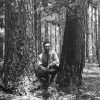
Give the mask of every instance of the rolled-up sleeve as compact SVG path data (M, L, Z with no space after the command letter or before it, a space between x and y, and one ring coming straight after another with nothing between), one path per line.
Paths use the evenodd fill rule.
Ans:
M42 54L40 54L37 60L37 64L40 64L38 65L42 64Z
M59 66L59 59L57 53L53 50L52 52L53 60L50 65L55 65Z

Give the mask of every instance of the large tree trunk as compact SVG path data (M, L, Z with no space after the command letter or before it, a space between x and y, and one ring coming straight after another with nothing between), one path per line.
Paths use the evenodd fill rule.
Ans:
M25 70L28 70L28 68L27 68L30 58L29 59L30 54L29 49L30 51L29 46L29 42L31 42L27 40L30 40L27 35L26 31L27 27L27 20L25 4L26 4L25 1L26 0L22 0L16 3L16 1L6 0L5 3L6 1L5 7L6 11L5 12L5 25L6 23L5 32L5 53L3 69L3 81L5 88L13 87L16 85L13 83L17 82L17 81L20 77L20 76L24 74ZM14 4L14 6L11 5ZM15 7L16 9L13 8Z
M66 16L66 24L64 34L64 38L63 42L62 51L60 59L60 70L58 74L57 81L60 88L64 88L63 87L66 89L65 87L71 87L76 86L76 87L82 84L82 74L83 68L85 64L85 41L86 25L86 21L85 17L84 12L86 13L86 8L85 8L83 13L82 9L84 9L79 6L77 6L74 11L74 17L73 15L69 16L68 15L67 13Z
M5 50L4 65L3 70L4 82L5 88L7 85L8 79L7 79L10 73L9 69L11 69L10 66L12 62L13 58L13 49L14 51L13 45L14 41L13 43L13 37L14 33L13 35L14 27L15 20L11 20L11 18L14 18L14 15L12 14L14 14L11 8L10 4L11 2L8 3L6 0L5 4L6 2L5 7Z

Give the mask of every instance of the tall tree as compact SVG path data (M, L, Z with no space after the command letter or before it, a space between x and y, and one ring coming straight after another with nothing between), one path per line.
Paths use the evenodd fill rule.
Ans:
M17 82L21 75L28 73L28 69L30 65L31 61L31 60L33 57L34 52L33 47L34 44L33 31L32 32L33 27L31 27L31 26L33 22L33 15L30 13L33 13L32 8L33 4L32 6L31 0L17 0L19 1L11 0L6 0L5 3L5 25L5 55L4 60L3 71L2 76L3 74L3 79L4 87L7 88L15 87L15 82Z
M67 9L66 20L66 24L64 33L62 50L60 60L60 67L59 65L60 70L58 74L57 81L60 88L61 88L76 86L76 87L82 84L82 73L85 62L85 34L87 30L86 29L87 25L86 21L87 21L86 17L87 11L87 4L85 0L83 2L82 0L80 1L76 0L76 3L74 0L74 3L69 7L72 9Z

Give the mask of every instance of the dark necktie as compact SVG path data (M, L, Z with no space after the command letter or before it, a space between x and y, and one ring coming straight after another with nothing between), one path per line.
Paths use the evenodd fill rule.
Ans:
M44 53L43 56L43 66L46 67L48 66L49 60L49 54L48 53Z

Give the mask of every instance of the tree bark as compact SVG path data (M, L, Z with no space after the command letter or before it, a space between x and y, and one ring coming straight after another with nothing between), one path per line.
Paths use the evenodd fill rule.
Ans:
M85 10L83 13L82 9L79 5L78 7L74 13L74 15L68 16L68 14L66 14L66 24L64 33L63 42L62 50L60 58L60 64L59 66L60 70L58 74L57 81L59 88L63 88L67 90L65 87L81 86L82 84L82 76L83 68L85 64L85 43L86 21L84 13L86 11L86 9L83 9L84 10Z
M17 82L17 80L18 80L20 76L24 74L24 70L25 70L28 63L29 56L26 47L27 49L26 45L28 44L27 40L28 42L26 35L26 15L25 2L22 0L18 2L18 8L14 9L14 7L16 7L16 5L14 6L12 6L12 4L16 4L16 3L14 0L14 2L10 0L6 0L5 3L5 10L6 8L5 15L5 52L3 68L2 75L3 73L3 79L4 87L6 88L10 88L15 86L15 82ZM18 13L17 11L18 9Z

